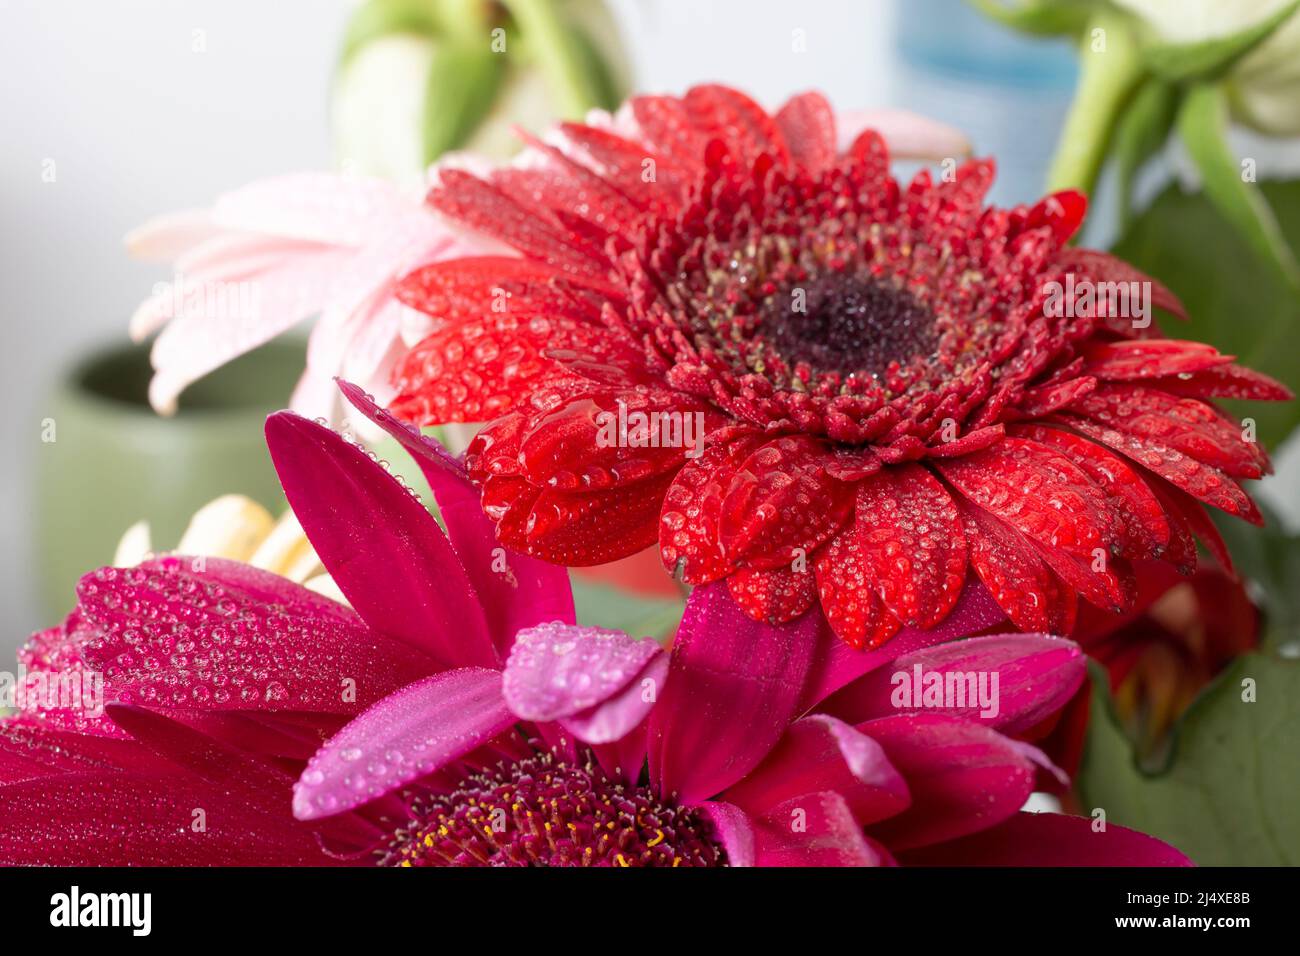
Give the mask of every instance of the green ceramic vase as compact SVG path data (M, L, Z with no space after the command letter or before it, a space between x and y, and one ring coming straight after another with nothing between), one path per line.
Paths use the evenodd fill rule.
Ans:
M264 441L263 426L267 413L284 407L304 363L304 346L298 341L276 341L238 359L192 385L183 395L175 417L159 417L147 403L147 387L151 372L145 345L101 349L75 365L55 386L37 455L34 526L38 584L42 602L49 615L62 615L74 604L76 581L88 571L111 562L121 534L141 518L150 522L155 548L173 547L196 509L221 494L242 492L278 513L285 505Z

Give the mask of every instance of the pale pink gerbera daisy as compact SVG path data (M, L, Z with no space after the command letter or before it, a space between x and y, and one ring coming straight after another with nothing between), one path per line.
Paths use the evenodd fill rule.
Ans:
M158 412L173 413L180 393L192 382L315 315L306 368L292 398L293 408L307 415L332 417L338 401L331 377L341 374L368 387L382 400L391 396L390 371L407 349L401 340L404 320L418 329L428 321L393 298L394 281L412 267L483 249L460 237L415 196L384 180L326 173L297 173L260 180L220 196L211 208L176 212L152 220L127 235L128 248L137 256L172 262L172 281L158 284L131 319L131 336L140 341L161 329L151 354L155 372L148 396Z

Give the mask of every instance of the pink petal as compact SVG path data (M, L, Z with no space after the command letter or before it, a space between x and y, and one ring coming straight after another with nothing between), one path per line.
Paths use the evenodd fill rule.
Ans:
M201 283L191 302L184 282L176 294L186 297L182 314L173 318L154 343L151 357L156 373L150 387L150 402L158 411L169 414L175 410L178 397L186 386L234 358L265 343L320 309L320 292L347 253L329 252L297 258L226 287L205 288Z
M451 238L448 229L431 216L419 215L396 223L376 240L350 253L331 277L324 291L322 312L313 330L308 351L308 362L326 374L342 373L346 361L357 361L358 333L382 319L386 322L389 338L396 336L400 326L399 317L404 307L393 296L396 279L412 266L444 257L460 248ZM379 348L377 355L372 342L370 358L376 362L388 343Z
M416 461L434 494L449 537L482 601L496 648L505 655L519 630L546 621L575 622L571 589L565 568L505 550L496 540L493 523L483 514L477 490L472 486L461 462L451 456L436 440L421 434L376 405L360 387L343 381L338 385L349 402L401 444Z
M755 838L751 822L743 810L732 804L719 801L708 801L698 805L694 808L699 815L710 823L714 840L721 844L726 853L728 865L734 867L753 867L755 863Z
M130 319L129 330L133 341L141 342L169 321L187 314L216 321L220 320L220 311L208 311L210 305L220 305L220 300L210 302L205 293L226 294L240 289L234 286L223 289L218 284L241 282L258 283L256 291L260 295L262 282L273 279L276 270L300 262L317 261L330 252L326 247L259 235L227 232L218 234L179 254L173 264L171 282L156 284L154 294L137 308ZM314 291L307 310L316 311L318 298Z
M1074 642L1039 634L1004 634L958 640L909 653L851 683L822 705L825 711L853 723L893 714L926 712L976 720L1009 735L1020 734L1043 721L1067 704L1086 674L1086 657ZM924 703L925 676L934 674L948 686L947 677L970 677L950 684L966 698L964 706L956 706L960 698L947 699L938 707ZM990 701L989 714L985 717L975 691L981 678ZM919 685L915 679L918 666L923 679Z
M836 792L802 794L774 808L754 826L755 864L761 867L871 867L888 864L864 836L846 801Z
M224 228L264 233L349 247L358 247L387 235L396 224L414 215L426 216L418 199L406 196L397 186L382 179L314 172L303 172L262 179L220 196L212 208L212 219Z
M859 824L871 823L897 814L908 806L910 798L906 782L890 762L880 744L834 717L814 715L795 722L767 758L750 774L722 795L754 816L763 816L775 806L793 797L808 793L830 791L843 797Z
M482 608L464 570L437 524L418 499L360 449L329 429L287 411L269 416L266 427L268 448L290 504L319 557L353 607L375 629L425 651L446 666L499 666L499 658L488 636Z
M669 675L649 723L649 755L651 778L660 794L676 794L686 802L701 801L723 791L753 769L771 750L797 712L822 620L818 614L805 614L799 619L776 627L753 620L731 599L725 581L696 588L691 595L672 650Z
M1044 867L1049 866L1142 866L1179 867L1192 866L1193 862L1173 847L1143 833L1108 823L1103 831L1093 830L1093 819L1061 814L1020 812L997 826L959 839L911 851L902 857L907 865Z
M294 788L293 813L300 819L315 819L349 810L437 770L490 740L515 722L501 695L501 672L484 668L464 668L427 677L391 694L356 718L325 744L309 762Z
M956 128L919 115L898 109L842 110L836 116L840 152L845 151L864 130L873 129L880 133L887 143L891 157L897 159L917 159L938 161L947 158L961 158L971 154L971 146L966 137Z
M128 232L124 241L130 254L138 258L156 260L168 260L218 235L222 230L212 222L211 213L206 209L189 209L176 211L156 217Z
M905 778L913 800L910 807L897 816L868 827L870 833L895 851L940 842L993 826L1016 813L1032 791L1035 775L1034 764L1016 743L977 723L934 715L907 715L876 719L859 725L859 730L879 742L892 763Z
M986 588L975 577L969 576L957 603L947 617L935 628L924 631L905 627L880 648L866 652L855 650L838 639L828 639L815 660L813 671L803 697L802 710L811 709L835 691L903 654L979 632L1006 620L1005 614L998 606Z

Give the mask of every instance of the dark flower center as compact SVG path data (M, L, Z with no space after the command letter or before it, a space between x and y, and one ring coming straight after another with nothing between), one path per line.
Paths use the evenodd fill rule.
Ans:
M664 802L644 786L628 786L611 780L591 758L579 765L545 753L467 777L453 793L425 798L414 809L416 820L396 833L381 862L391 866L620 866L629 867L726 866L725 852L711 836L711 827L696 811Z
M892 363L907 364L934 351L938 343L933 314L906 291L877 280L832 272L773 295L761 307L756 331L773 346L791 368L805 363L816 376L825 373L883 375Z

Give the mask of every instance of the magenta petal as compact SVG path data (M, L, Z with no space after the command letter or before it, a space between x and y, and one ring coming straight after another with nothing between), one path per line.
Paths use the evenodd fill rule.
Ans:
M170 554L144 561L138 567L200 574L225 586L238 589L242 594L261 602L282 607L294 614L311 615L351 626L363 623L355 612L347 606L298 584L280 575L236 561L216 557L189 558Z
M498 543L493 522L483 513L478 492L470 482L463 465L440 444L378 406L364 390L351 383L340 381L338 386L350 403L402 445L416 462L434 494L447 534L481 601L495 646L503 656L508 653L515 634L523 628L553 620L571 624L576 620L567 569L511 551Z
M754 826L755 860L757 866L794 867L808 866L825 867L870 867L888 864L865 838L846 801L836 792L802 794L775 807Z
M858 725L858 729L881 744L893 765L904 776L912 797L911 806L898 815L869 827L868 831L895 852L959 837L995 825L1017 812L1034 788L1035 766L1021 745L978 723L935 715L904 715L877 719Z
M604 702L578 714L561 719L560 724L581 740L590 744L608 744L620 740L640 725L651 711L659 688L662 687L668 673L669 661L668 655L662 653L650 661L642 671L632 679L625 688Z
M911 851L902 857L907 865L972 866L1144 866L1177 867L1193 866L1192 861L1173 847L1143 833L1108 823L1103 831L1094 831L1092 818L1060 814L1020 812L997 826L956 840Z
M1008 735L1019 734L1035 726L1063 707L1078 689L1086 673L1086 657L1074 642L1040 634L1005 634L959 640L908 653L852 682L823 704L822 710L853 723L898 713L925 712L977 720ZM956 692L939 706L925 704L923 695L928 678ZM978 691L981 679L989 707L981 707Z
M78 585L79 613L87 636L81 651L87 663L104 673L104 698L167 707L189 707L206 710L314 711L350 714L431 670L429 657L371 630L351 611L332 601L328 609L317 606L320 596L286 580L279 598L273 601L263 591L246 592L247 579L231 572L232 563L208 558L200 571L190 558L167 557L133 569L104 568L85 576Z
M800 794L824 791L836 792L843 797L859 824L867 824L893 816L907 807L910 801L907 784L891 763L879 743L832 716L814 715L795 722L765 760L751 773L724 793L725 798L755 816L762 816L778 804Z
M499 666L499 658L488 634L482 608L463 568L437 523L417 499L357 446L330 429L289 412L277 412L267 419L266 432L268 446L287 499L321 560L353 607L372 628L427 652L446 666Z
M24 780L53 776L65 773L99 773L123 770L155 771L171 767L168 763L140 746L136 741L83 733L73 733L50 727L39 721L30 722L24 718L11 718L0 721L0 787Z
M718 801L707 801L694 807L695 812L711 824L713 840L721 844L726 853L728 865L732 867L751 867L755 865L755 837L752 825L746 813L734 804Z
M689 598L672 651L668 677L649 721L649 758L651 778L660 794L677 794L684 802L697 802L718 794L754 768L774 746L796 714L824 618L817 614L806 614L794 621L775 626L753 620L734 602L724 581L696 588Z
M934 628L926 631L905 627L880 648L865 652L853 649L842 641L831 637L818 658L804 695L802 710L808 710L833 693L861 676L906 653L980 632L1005 620L1006 616L983 585L973 575L968 578L960 598L950 614Z
M652 639L637 640L622 632L597 627L570 625L554 622L531 627L519 633L506 664L503 680L503 695L518 717L530 720L547 721L569 716L599 704L624 687L655 658L665 654Z
M647 750L647 734L648 720L643 720L641 724L631 730L618 739L606 744L592 745L592 751L601 767L612 780L620 781L629 786L635 786L640 782L641 772L645 765Z
M0 865L70 866L75 865L195 866L244 865L280 866L329 864L311 831L286 815L272 816L250 808L242 797L178 773L154 776L137 773L92 774L72 773L52 778L31 780L0 788ZM195 829L195 809L203 809L205 828Z
M137 706L114 704L105 709L111 719L148 748L198 776L242 797L251 806L268 813L286 813L289 808L289 798L293 777L281 769L228 746L170 717Z
M344 727L312 757L294 788L293 813L300 819L314 819L350 809L389 792L414 779L433 772L484 743L511 726L515 720L501 696L501 672L482 668L466 668L437 674L414 683L386 697Z

